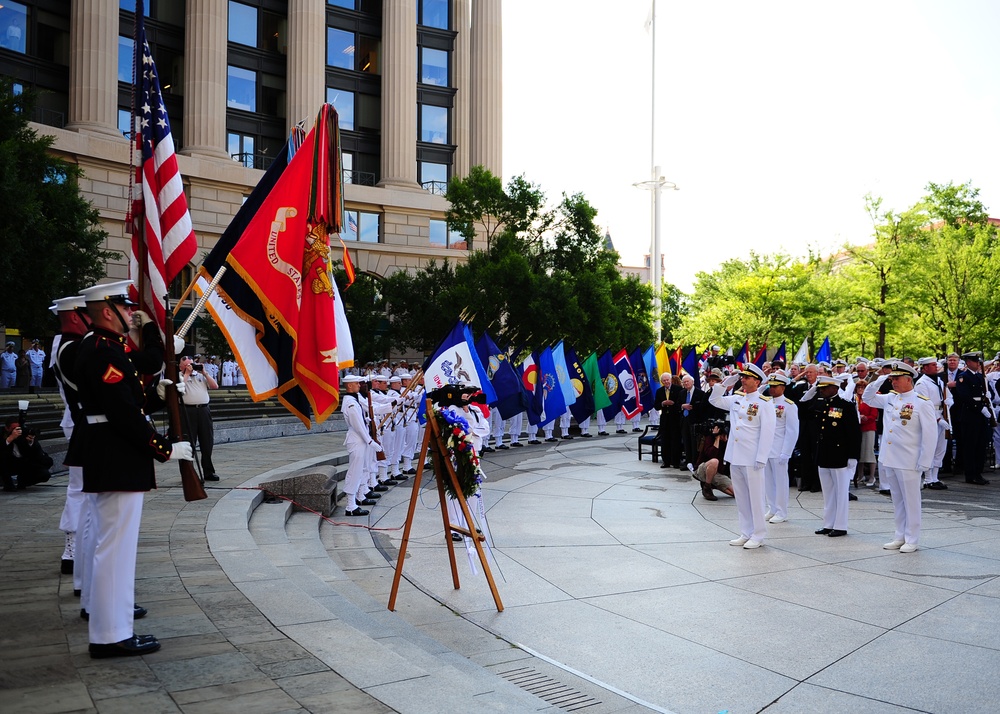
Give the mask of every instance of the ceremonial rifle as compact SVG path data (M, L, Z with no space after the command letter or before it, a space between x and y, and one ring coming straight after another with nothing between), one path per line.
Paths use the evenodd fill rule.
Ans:
M371 438L378 444L381 445L379 438L378 440L377 429L375 424L371 393L371 388L369 387L367 396L369 417L369 429ZM383 450L376 451L376 459L379 461L384 461L387 457Z

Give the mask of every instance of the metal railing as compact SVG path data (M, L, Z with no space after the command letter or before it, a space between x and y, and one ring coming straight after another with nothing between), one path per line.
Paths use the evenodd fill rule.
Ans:
M426 181L420 184L424 189L433 194L442 196L446 195L448 183L447 182L441 181Z
M231 154L231 158L246 167L262 170L267 170L274 161L274 157L265 154L244 152L242 153Z
M376 177L374 173L368 172L348 170L343 170L343 182L346 184L353 184L367 186L375 186L376 182Z

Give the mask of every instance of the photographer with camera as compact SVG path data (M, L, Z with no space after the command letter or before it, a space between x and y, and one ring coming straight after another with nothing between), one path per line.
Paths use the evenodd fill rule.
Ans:
M28 487L49 481L53 460L43 450L33 429L24 427L22 419L18 417L9 417L6 422L3 435L3 442L0 446L0 477L5 491L23 490Z
M710 501L718 500L712 489L717 489L734 498L731 480L729 476L729 465L725 460L725 451L728 438L728 424L723 419L714 419L710 421L699 423L696 428L703 436L701 448L694 463L688 463L688 467L692 472L694 478L700 482L703 497Z
M191 356L182 356L180 360L179 377L186 387L182 397L184 406L193 450L200 448L203 479L207 481L219 481L212 459L214 441L214 427L209 404L210 400L209 390L218 389L218 384L214 378L204 370L204 365L195 361Z

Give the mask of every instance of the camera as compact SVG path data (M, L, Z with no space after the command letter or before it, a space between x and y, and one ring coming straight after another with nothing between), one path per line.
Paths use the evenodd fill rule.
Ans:
M440 406L463 406L470 403L481 404L486 404L486 397L481 391L479 387L464 387L453 385L448 385L427 393L427 397Z
M716 428L718 428L721 435L728 435L729 431L729 424L727 421L720 419L712 419L702 422L697 425L697 430L700 434L711 435Z
M192 366L194 371L201 372L205 371L204 370L204 365L200 363L196 363Z

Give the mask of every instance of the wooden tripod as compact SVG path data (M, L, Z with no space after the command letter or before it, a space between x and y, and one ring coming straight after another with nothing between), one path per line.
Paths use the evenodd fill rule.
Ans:
M499 613L504 609L482 545L485 541L485 536L472 530L473 520L465 497L456 499L462 511L467 527L462 527L450 523L444 484L445 473L450 480L455 493L461 493L457 477L433 411L431 399L426 400L427 426L419 455L416 475L413 480L412 491L388 605L389 611L395 611L395 604L421 484L426 456L430 448L433 461L445 536L454 588L459 589L460 585L454 548L450 533L457 532L472 539Z

